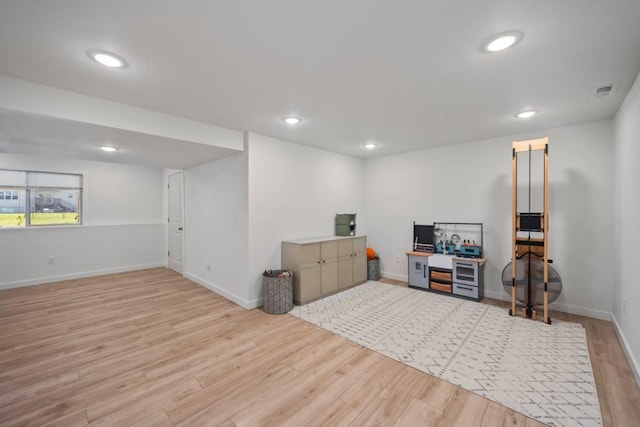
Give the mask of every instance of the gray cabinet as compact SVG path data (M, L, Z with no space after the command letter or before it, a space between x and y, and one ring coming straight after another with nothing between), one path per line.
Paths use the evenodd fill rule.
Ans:
M282 268L293 272L293 301L297 304L304 304L339 291L364 282L367 277L366 252L366 237L362 236L354 237L333 237L306 239L282 242L281 250Z

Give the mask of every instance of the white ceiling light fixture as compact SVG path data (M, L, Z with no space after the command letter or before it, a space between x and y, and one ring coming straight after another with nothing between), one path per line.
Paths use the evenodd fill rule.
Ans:
M520 31L508 31L493 36L485 41L482 45L482 50L487 53L493 53L497 52L502 51L515 45L522 39L523 35Z
M90 58L95 61L105 66L112 68L125 68L129 65L126 60L119 56L110 52L99 50L91 50L87 52L87 53Z
M515 115L517 118L524 119L530 118L537 114L539 112L536 110L526 110L521 112L520 112Z
M290 125L295 125L299 124L302 120L301 118L293 116L289 116L282 119L286 123Z
M378 146L374 143L367 143L364 147L368 149L371 150L377 147Z
M106 152L113 152L118 151L118 148L117 148L110 146L101 146L100 149Z

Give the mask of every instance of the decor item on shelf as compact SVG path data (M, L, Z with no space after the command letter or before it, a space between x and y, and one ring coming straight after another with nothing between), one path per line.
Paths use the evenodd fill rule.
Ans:
M475 241L474 240L472 245L468 240L465 240L463 244L463 245L460 246L460 255L464 257L479 257L481 252L481 246L477 245Z
M335 236L356 236L356 214L336 214L335 223Z
M463 256L466 254L462 251L462 247L458 248L456 244L451 241L445 241L447 242L440 241L436 246L436 253L446 254L453 255L459 255ZM474 252L479 257L479 250ZM468 255L471 253L470 250Z

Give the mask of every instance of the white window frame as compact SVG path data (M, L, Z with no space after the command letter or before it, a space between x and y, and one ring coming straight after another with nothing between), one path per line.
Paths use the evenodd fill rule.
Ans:
M19 200L19 191L24 191L25 199L24 203L25 215L25 221L24 226L14 227L17 228L26 228L31 227L35 228L53 226L53 227L62 226L77 226L83 224L83 206L84 178L83 174L42 171L16 170L2 168L1 171L25 173L25 179L24 185L11 185L6 187L12 187L10 191L11 197L9 200L15 200L12 193L16 192L18 195L17 199ZM62 192L66 190L71 191L78 191L77 210L78 219L77 223L69 224L49 224L35 225L31 224L31 214L35 212L35 206L31 206L32 202L31 193L35 191L42 192ZM30 184L31 178L39 174L68 176L76 178L79 182L79 187L57 186L39 186ZM0 187L5 185L0 181Z

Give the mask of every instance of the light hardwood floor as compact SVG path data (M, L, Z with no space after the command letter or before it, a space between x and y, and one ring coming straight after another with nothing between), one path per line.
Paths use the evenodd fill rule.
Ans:
M259 310L245 310L167 269L161 268L30 287L0 291L0 425L81 426L89 424L150 426L197 425L250 426L255 425L330 426L395 425L449 425L472 426L520 425L533 426L540 424L506 408L371 351L289 315L268 315ZM560 318L585 324L605 425L625 426L640 425L640 395L610 323L580 317L556 314Z

